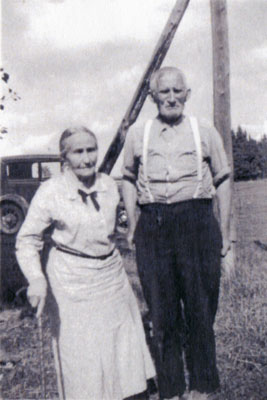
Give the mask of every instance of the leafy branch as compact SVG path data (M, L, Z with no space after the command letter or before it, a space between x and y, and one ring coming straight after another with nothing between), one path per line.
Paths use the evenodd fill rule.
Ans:
M5 103L9 100L17 101L21 99L17 92L16 92L11 88L8 85L9 77L10 77L8 73L1 67L0 70L1 75L1 79L7 87L6 86L7 89L0 99L0 111L4 111L5 107ZM7 127L5 127L0 124L0 140L2 137L1 135L7 133L8 131Z

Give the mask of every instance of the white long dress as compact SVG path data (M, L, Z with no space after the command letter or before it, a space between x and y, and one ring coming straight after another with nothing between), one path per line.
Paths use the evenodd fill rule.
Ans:
M79 182L71 171L66 171L59 176L53 178L41 185L33 199L26 218L17 238L17 257L22 270L30 283L36 278L43 276L40 261L39 252L43 245L42 234L45 228L54 222L55 228L51 238L57 242L95 257L108 254L114 250L113 254L104 260L82 258L61 252L54 248L50 251L47 266L47 276L59 310L60 327L58 339L65 395L66 399L89 400L120 400L146 390L146 380L155 376L154 366L147 346L141 318L137 303L127 278L119 252L114 247L114 232L116 209L119 199L116 183L108 175L98 174L94 185L89 192L95 192L100 208L99 212L89 198L86 205L78 194Z

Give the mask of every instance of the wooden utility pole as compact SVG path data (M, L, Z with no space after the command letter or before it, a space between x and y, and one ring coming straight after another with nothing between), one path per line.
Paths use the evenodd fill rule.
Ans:
M213 87L214 109L214 124L222 136L226 152L231 163L233 163L232 152L231 127L230 91L230 67L229 54L228 31L226 0L210 0L211 10L212 35L213 55Z
M228 33L227 10L226 0L210 0L211 14L212 36L213 58L213 88L214 110L214 124L222 137L227 155L233 172L233 158L232 148L231 125L230 89L230 72L229 49ZM231 238L234 242L236 239L236 233L234 209L232 204L231 219ZM233 186L233 173L232 174L232 188Z
M176 31L187 7L189 3L189 0L177 0L160 38L156 46L150 61L138 86L128 109L106 154L103 161L99 167L99 171L107 173L110 173L122 149L128 129L136 120L139 114L147 96L149 88L149 81L152 74L155 71L160 67L169 48Z

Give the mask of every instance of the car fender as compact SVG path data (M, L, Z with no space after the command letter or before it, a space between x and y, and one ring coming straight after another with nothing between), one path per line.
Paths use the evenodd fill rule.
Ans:
M0 204L5 201L13 202L21 208L25 216L28 210L29 206L28 202L22 197L16 194L7 194L0 196Z

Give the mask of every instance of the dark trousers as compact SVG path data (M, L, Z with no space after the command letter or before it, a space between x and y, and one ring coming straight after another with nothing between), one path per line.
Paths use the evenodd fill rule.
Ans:
M215 341L213 326L218 303L220 276L220 252L222 244L220 231L212 210L212 204L210 200L201 199L166 205L155 203L142 206L140 216L135 233L136 253L138 270L145 298L148 305L153 326L153 344L160 396L168 398L184 393L186 386L184 372L183 347L185 351L186 365L189 374L189 389L209 393L214 391L219 385L219 379L216 367Z

